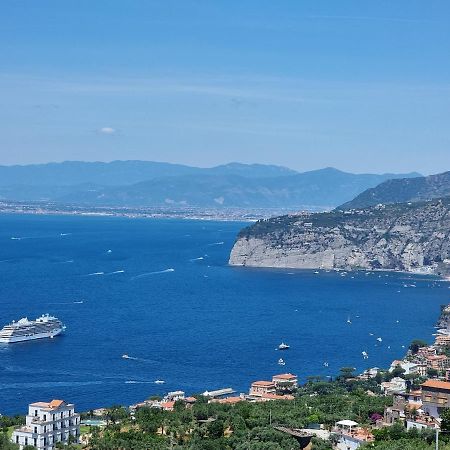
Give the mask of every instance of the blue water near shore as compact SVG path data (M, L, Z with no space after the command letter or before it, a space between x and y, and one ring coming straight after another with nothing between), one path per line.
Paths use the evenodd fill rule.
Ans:
M284 270L260 270L227 267L227 259L236 234L244 223L87 217L0 216L0 326L24 316L32 318L47 312L61 318L67 326L66 334L55 339L0 346L0 413L24 413L28 402L61 398L75 403L78 411L113 404L130 404L169 390L182 389L189 393L230 386L244 392L252 380L270 378L272 374L291 371L304 378L310 375L332 376L343 366L353 366L360 370L376 366L384 367L404 353L404 348L414 337L431 340L440 305L448 302L449 284L430 277L390 273L343 273ZM283 340L290 344L291 350L280 352L275 347ZM281 355L286 361L286 367L276 365ZM166 380L164 385L154 384L157 379ZM362 351L367 351L369 359L363 360ZM128 354L131 359L122 359L121 354Z

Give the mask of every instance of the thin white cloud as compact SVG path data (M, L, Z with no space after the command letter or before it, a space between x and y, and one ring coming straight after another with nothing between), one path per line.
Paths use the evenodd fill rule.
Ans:
M98 130L101 134L111 135L116 133L116 129L115 129L111 127L103 127Z

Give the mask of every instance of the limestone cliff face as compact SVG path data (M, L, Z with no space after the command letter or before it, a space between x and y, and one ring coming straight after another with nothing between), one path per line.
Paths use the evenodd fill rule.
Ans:
M326 213L291 215L260 221L241 231L232 250L229 261L230 265L265 267L312 269L320 268L329 269L351 269L421 271L431 273L447 273L450 268L450 198L423 203L401 204L374 207L362 210L346 211L334 211Z

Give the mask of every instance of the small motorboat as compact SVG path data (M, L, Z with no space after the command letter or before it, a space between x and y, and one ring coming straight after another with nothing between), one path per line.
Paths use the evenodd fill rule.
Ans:
M278 360L278 365L284 366L286 364L284 360L281 358Z
M163 380L158 380L160 379L156 380L153 382L156 384L163 384L166 382Z
M278 346L278 350L286 350L290 348L291 347L287 344L283 342Z
M127 354L123 354L122 357L124 359L130 359L129 355Z

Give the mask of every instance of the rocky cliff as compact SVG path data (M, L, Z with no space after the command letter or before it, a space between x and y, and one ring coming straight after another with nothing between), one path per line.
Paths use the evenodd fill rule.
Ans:
M421 271L431 273L447 273L450 266L450 197L429 202L386 205L358 210L284 216L260 221L241 231L232 250L229 261L230 265L241 266L315 269L317 268L353 270L351 269Z

